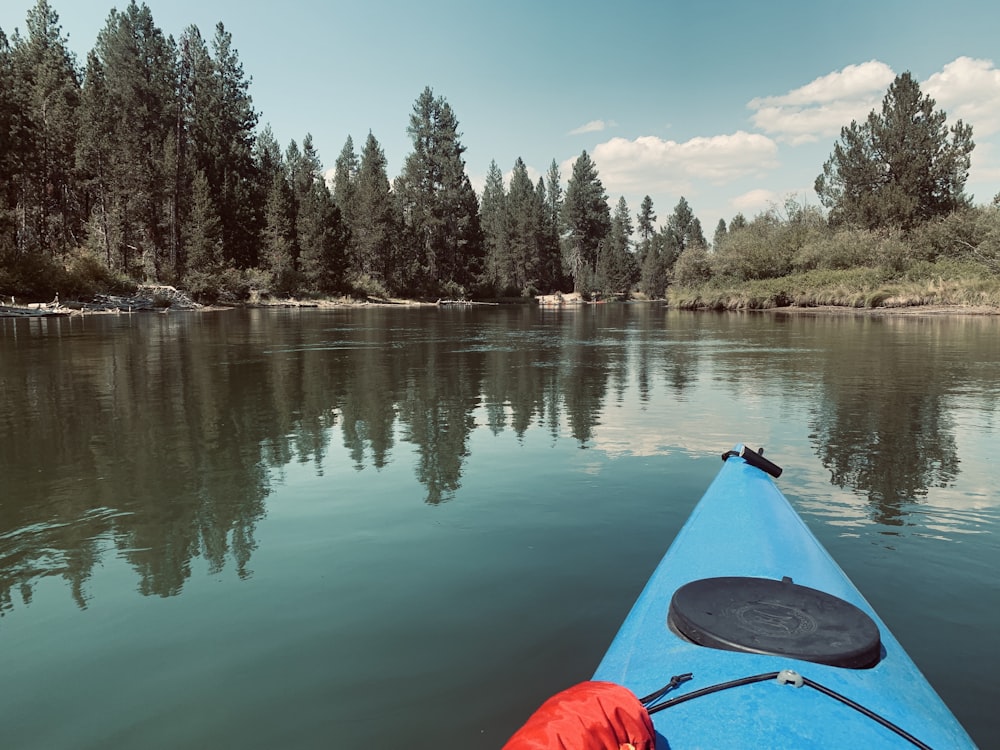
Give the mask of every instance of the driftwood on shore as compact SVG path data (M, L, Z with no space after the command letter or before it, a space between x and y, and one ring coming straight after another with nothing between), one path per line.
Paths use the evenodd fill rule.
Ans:
M499 303L491 302L480 302L461 299L462 300L452 300L438 299L435 304L439 306L447 306L451 305L456 306L472 306L476 305L485 306L495 306Z
M131 295L98 294L88 299L60 301L58 294L53 301L45 303L31 303L18 305L12 297L10 305L0 302L0 317L38 317L93 313L117 313L162 312L169 309L186 310L200 309L202 305L193 301L188 294L168 285L142 285Z

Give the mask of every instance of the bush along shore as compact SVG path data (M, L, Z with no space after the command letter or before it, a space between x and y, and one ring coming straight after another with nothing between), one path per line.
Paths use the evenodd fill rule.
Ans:
M764 310L793 308L882 311L915 311L945 308L959 312L1000 313L1000 277L988 274L974 264L955 262L918 264L905 272L898 273L876 268L862 268L833 271L809 271L776 278L758 279L736 282L722 278L699 284L671 287L667 294L670 305L691 310Z

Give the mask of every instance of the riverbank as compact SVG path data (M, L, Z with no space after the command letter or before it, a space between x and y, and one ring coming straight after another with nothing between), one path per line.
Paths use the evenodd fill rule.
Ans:
M257 298L242 303L204 305L194 301L187 293L170 286L148 285L138 289L134 295L126 296L102 294L83 300L75 300L10 304L0 302L0 317L49 317L56 316L187 311L214 312L232 309L326 309L349 307L384 307L497 306L519 304L545 304L540 300L509 300L485 302L466 300L423 300L369 297L364 299L348 297L316 298ZM987 304L945 303L910 299L886 298L867 301L875 304L860 304L858 299L844 299L825 304L804 300L800 302L743 295L717 295L705 297L682 290L667 300L633 300L633 304L661 304L689 311L740 311L794 315L913 316L968 315L981 316L1000 315L1000 305Z
M348 307L370 307L423 308L447 305L468 306L475 305L504 306L500 303L433 302L412 300L361 300L344 298L336 299L302 300L294 299L264 301L234 305L150 306L133 306L108 303L69 301L65 303L33 303L21 306L0 304L0 317L54 317L80 315L137 314L154 312L163 314L171 311L216 312L234 309L330 309ZM842 305L794 305L763 307L686 306L681 308L692 312L709 311L751 312L776 315L829 315L874 317L901 316L1000 316L1000 307L986 305L928 304L924 305L870 307L857 307ZM679 307L660 300L645 301L637 300L639 304L664 304L669 307Z
M815 306L792 306L772 308L760 311L777 314L802 314L860 316L876 317L881 316L935 316L950 315L985 316L1000 315L1000 307L965 305L921 305L896 307L857 308L831 305Z

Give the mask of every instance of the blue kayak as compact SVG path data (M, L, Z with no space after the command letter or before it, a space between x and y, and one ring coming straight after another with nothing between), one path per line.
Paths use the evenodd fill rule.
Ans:
M596 671L593 679L619 683L644 699L657 732L657 748L861 748L888 747L975 748L974 743L870 605L802 521L772 480L781 470L757 452L740 446L724 455L723 466L652 575Z

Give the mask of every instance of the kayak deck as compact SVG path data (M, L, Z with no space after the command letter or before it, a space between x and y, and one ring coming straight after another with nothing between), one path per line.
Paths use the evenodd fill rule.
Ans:
M794 747L834 748L855 747L975 747L970 738L875 612L764 472L738 457L727 460L649 580L596 671L594 679L621 683L639 696L647 696L667 684L673 675L692 675L665 694L665 701L733 680L789 670L857 704L916 738L916 745L877 720L812 687L795 687L772 678L721 690L687 700L652 714L659 748ZM735 576L790 581L840 599L865 613L878 628L877 663L869 668L846 668L784 655L740 652L696 645L668 625L668 611L675 592L686 584L703 579Z

